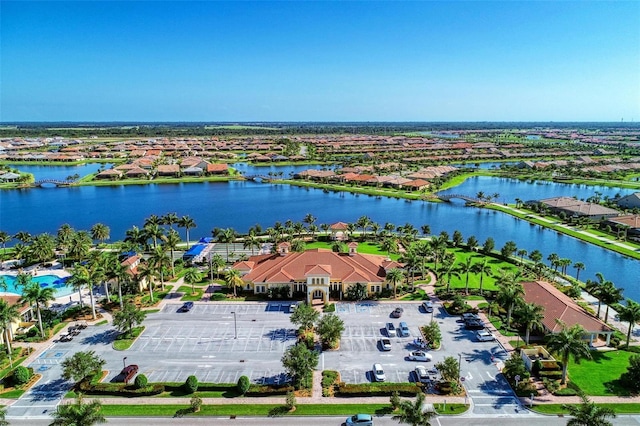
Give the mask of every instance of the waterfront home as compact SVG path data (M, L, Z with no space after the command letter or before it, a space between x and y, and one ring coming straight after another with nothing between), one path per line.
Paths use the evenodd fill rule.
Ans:
M21 296L6 293L0 296L0 297L11 306L18 305L19 318L12 321L9 327L9 337L12 341L16 333L19 334L24 333L34 326L35 322L34 315L31 305L27 303L20 303ZM2 332L2 342L4 342L5 336Z
M605 337L605 344L609 346L611 337L614 333L614 330L598 318L588 313L571 298L562 292L551 283L544 281L522 282L524 293L524 302L531 303L544 307L542 325L543 325L545 334L552 334L557 333L562 330L563 326L569 328L577 324L581 325L585 330L585 338L589 340L590 345L595 346L601 341L600 336Z
M169 176L178 177L180 173L180 166L177 164L170 164L166 165L158 165L157 168L156 172L157 176Z
M635 192L635 193L622 197L617 201L617 205L623 208L630 209L636 208L640 208L640 192Z
M358 284L365 286L368 295L371 296L385 289L391 290L391 283L386 282L386 275L389 270L402 265L384 256L357 253L357 243L349 244L349 253L337 253L327 249L314 249L301 252L290 252L290 243L283 242L278 245L278 253L252 256L248 260L238 262L232 267L241 273L245 291L252 291L256 294L266 294L269 289L287 287L290 294L305 294L307 303L311 303L315 300L328 303L330 295L341 299L351 286Z
M563 212L569 216L576 216L587 217L595 219L608 218L617 216L620 214L617 210L606 207L599 204L582 201L571 197L554 197L540 200L536 203L546 206L552 212L558 214Z

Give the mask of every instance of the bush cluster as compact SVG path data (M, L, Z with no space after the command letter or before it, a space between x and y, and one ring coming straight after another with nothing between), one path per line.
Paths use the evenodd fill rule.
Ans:
M102 395L123 396L132 397L157 395L165 391L164 385L160 383L155 383L139 389L134 385L130 385L123 383L102 383L92 384L86 380L78 384L78 389L81 393L89 395Z
M13 370L12 381L14 385L22 385L28 382L32 376L32 371L28 368L24 366L18 366Z
M240 395L244 395L249 389L251 384L249 379L248 377L243 375L239 379L237 385L237 390Z
M264 396L281 395L285 395L289 392L295 390L293 386L289 385L271 386L273 385L256 385L252 384L249 388L245 395L248 396Z
M198 389L198 380L196 376L192 375L190 375L187 379L184 384L184 389L187 394L191 394L197 391Z
M348 384L341 382L336 386L335 393L336 396L348 397L371 396L391 396L394 392L398 392L399 395L407 397L413 397L422 391L420 387L412 383L376 383L354 384Z

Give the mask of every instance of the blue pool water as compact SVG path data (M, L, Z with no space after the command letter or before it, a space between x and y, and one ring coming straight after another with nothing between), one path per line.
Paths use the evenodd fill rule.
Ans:
M32 281L39 283L43 287L53 287L56 291L56 297L66 296L73 293L73 289L67 286L58 276L52 275L44 275L36 277L32 277ZM21 290L16 288L15 282L16 278L13 276L0 274L0 277L4 278L5 282L7 285L7 292L17 294L21 294Z

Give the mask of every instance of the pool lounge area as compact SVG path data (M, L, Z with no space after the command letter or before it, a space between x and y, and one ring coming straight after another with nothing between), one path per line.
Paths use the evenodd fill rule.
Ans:
M75 291L72 288L67 286L67 282L70 277L70 275L63 276L48 274L44 270L41 275L32 276L32 281L39 283L41 287L47 287L56 289L56 297L61 297L69 295ZM20 295L21 291L16 286L16 274L3 274L0 275L7 285L6 293L10 293Z

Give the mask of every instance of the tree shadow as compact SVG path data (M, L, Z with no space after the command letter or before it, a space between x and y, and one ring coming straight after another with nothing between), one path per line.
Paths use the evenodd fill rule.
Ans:
M281 405L283 406L278 406L271 409L268 414L269 417L279 417L283 416L289 412L289 408L287 406Z
M284 342L292 340L297 340L297 331L294 329L279 328L277 329L271 330L265 334L265 338L266 337L273 341L280 341Z
M64 379L60 378L47 383L39 384L32 387L30 393L32 401L47 401L58 400L72 387L70 383Z
M285 372L277 374L270 376L263 376L255 379L256 384L267 385L274 385L279 386L287 384L291 382L291 379Z
M118 334L117 330L111 329L93 335L82 338L81 343L84 344L97 345L99 344L108 345L112 344L115 340Z

